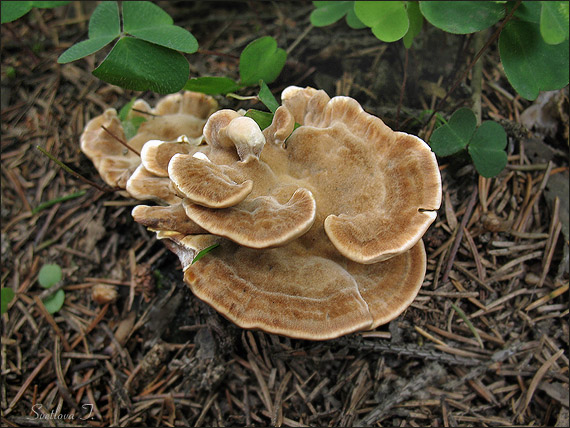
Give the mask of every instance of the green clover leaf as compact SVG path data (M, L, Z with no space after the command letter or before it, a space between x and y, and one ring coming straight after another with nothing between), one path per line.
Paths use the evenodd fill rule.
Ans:
M507 154L505 150L507 143L507 136L503 127L495 121L485 121L477 128L470 141L467 149L479 174L487 178L493 177L500 173L505 167L507 163Z
M479 174L487 178L494 177L502 171L507 163L507 154L505 150L507 143L506 133L501 125L493 121L485 121L477 128L475 115L469 108L461 108L452 115L448 123L436 129L430 139L430 146L436 155L443 157L455 154L466 148Z
M39 272L38 281L41 287L48 289L59 282L62 278L62 270L60 266L56 264L46 264L42 266Z
M58 63L63 64L77 60L92 54L106 46L120 35L120 24L119 11L117 2L102 2L97 6L92 15L89 22L88 39L72 46L60 55L58 59Z
M380 40L386 42L392 42L401 39L408 32L409 26L409 21L404 2L400 1L356 1L354 8L356 15L366 26L370 27L374 35Z
M279 75L285 63L288 54L282 49L277 47L277 43L275 39L269 36L266 36L255 40L247 45L240 55L239 69L240 77L240 84L246 86L257 84L261 80L271 84Z
M105 59L93 72L95 76L111 84L137 91L151 90L158 93L163 94L176 92L183 88L189 77L189 64L182 54L158 45L132 37L125 37L120 39Z
M46 309L50 314L54 314L60 310L64 303L65 297L65 293L63 289L60 289L52 295L46 298L42 301Z
M178 26L173 25L173 20L166 12L156 5L151 2L145 1L129 1L122 3L123 17L123 28L124 32L142 40L162 46L167 48L186 53L193 53L197 51L198 47L198 43L194 36L186 30Z
M1 24L11 22L19 18L29 12L33 7L40 8L52 8L64 5L69 3L69 1L2 1L0 5L1 9Z
M443 157L455 154L464 149L469 142L476 128L477 121L473 112L467 108L462 108L453 113L447 124L436 129L433 133L430 140L430 145L432 149L438 156Z

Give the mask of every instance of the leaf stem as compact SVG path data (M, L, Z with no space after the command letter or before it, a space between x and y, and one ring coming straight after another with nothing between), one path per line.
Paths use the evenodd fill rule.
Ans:
M259 100L258 96L241 96L237 94L233 93L227 93L225 97L232 98L242 101L252 100L256 100L259 101Z

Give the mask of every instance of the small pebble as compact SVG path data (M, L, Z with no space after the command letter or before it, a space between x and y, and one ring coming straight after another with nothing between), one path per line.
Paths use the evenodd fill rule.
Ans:
M113 302L117 299L118 295L117 291L115 286L104 284L95 284L92 290L92 297L95 302L101 305Z

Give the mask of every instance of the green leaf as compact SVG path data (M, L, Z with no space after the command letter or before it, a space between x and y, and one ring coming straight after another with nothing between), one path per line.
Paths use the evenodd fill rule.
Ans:
M117 2L101 2L94 11L89 22L88 39L78 43L72 46L60 55L57 62L62 64L67 63L83 58L96 52L104 47L120 35L120 27L119 12Z
M237 90L241 87L238 83L231 79L226 77L221 77L205 76L207 77L192 78L187 81L184 87L185 90L203 93L209 95L226 94Z
M138 30L135 30L128 32L133 36L138 38L155 44L186 53L195 53L198 49L198 43L195 37L188 31L178 26L170 26L168 27L155 27Z
M142 116L133 116L129 118L129 114L136 100L136 97L132 97L130 101L121 108L119 112L118 117L121 122L125 136L127 141L135 136L141 124L148 120Z
M3 314L7 312L9 303L12 301L15 296L15 295L14 291L10 288L1 288L1 296L0 294L1 302L0 300L1 307L0 314Z
M65 64L85 57L90 55L98 51L107 45L115 39L115 37L102 37L100 38L94 38L85 40L73 45L61 54L57 61L57 62L61 64Z
M510 83L521 96L529 100L536 99L540 91L559 89L569 84L569 51L567 42L556 45L549 45L543 39L540 33L539 25L528 22L516 21L510 21L505 26L499 37L499 51L505 73Z
M486 1L422 1L420 4L420 9L424 17L434 26L450 33L459 34L466 34L476 32L490 27L504 17L505 13L505 9L503 5L498 3Z
M134 137L137 133L139 128L142 123L146 122L147 118L140 116L135 116L131 118L121 122L125 136L127 141Z
M263 104L274 114L279 106L279 104L271 92L269 88L265 82L262 79L259 84L260 84L260 89L258 97Z
M19 18L27 13L31 10L32 6L32 1L1 1L0 5L1 9L1 24L11 22Z
M374 35L380 40L386 42L392 42L400 39L407 33L409 26L408 16L403 1L356 1L354 9L357 17L366 25L371 28Z
M311 24L317 27L328 26L342 19L353 7L353 1L314 1L313 4L317 8L310 13L310 20Z
M59 289L56 293L44 299L43 298L43 303L47 311L51 314L58 312L62 307L64 303L65 297L65 293L63 289Z
M430 145L434 153L441 157L448 156L457 153L465 148L469 142L477 126L477 121L474 113L469 108L462 108L454 112L447 124L436 129L433 133L430 139Z
M279 76L287 58L287 53L282 49L277 47L277 43L275 39L269 36L266 36L253 41L247 45L241 54L239 63L240 83L246 86L257 84L259 80L263 80L268 84L272 82Z
M540 23L541 5L542 2L538 1L523 1L520 5L515 12L513 16L521 20L536 23ZM515 3L515 2L507 2L507 10L509 13Z
M259 126L261 130L263 130L271 125L274 115L273 113L266 112L253 109L250 109L246 112L245 116L253 119Z
M130 1L122 3L123 13L123 28L126 33L138 38L167 48L172 49L186 53L193 53L197 51L198 47L198 43L194 36L186 30L178 26L173 25L173 20L166 12L156 5L147 1Z
M507 154L505 150L507 143L507 136L503 127L495 121L485 121L477 128L470 141L468 147L468 151L479 174L487 178L493 177L500 173L505 167L507 163Z
M123 23L124 31L129 33L133 30L142 29L155 26L162 26L173 25L173 20L168 13L150 1L130 1L122 3Z
M406 49L409 49L412 45L413 40L417 34L419 34L422 28L423 24L423 16L419 8L419 3L416 1L408 1L406 5L406 12L408 16L409 23L409 27L407 32L403 38L404 45Z
M198 253L194 258L191 263L192 264L196 263L199 260L203 257L208 253L220 245L219 243L216 243L198 252Z
M541 1L542 6L540 18L540 31L545 42L551 45L556 45L569 38L569 1Z
M111 37L111 40L119 36L120 34L120 28L119 11L117 2L112 2L104 1L106 2L101 2L93 12L89 22L89 27L88 34L89 38L96 38Z
M136 97L132 97L130 101L121 108L118 114L118 119L122 122L126 121L131 110L136 100Z
M51 287L57 283L62 280L62 270L60 266L56 264L46 264L42 266L39 273L38 280L41 287L46 288L46 289Z
M3 1L0 3L1 23L11 22L21 17L30 11L32 7L41 8L52 8L64 5L69 3L69 1Z
M181 53L141 40L130 37L124 37L119 40L105 59L93 72L95 76L108 83L127 89L139 91L150 90L162 94L173 93L182 89L188 80L189 70L189 64Z
M354 8L354 0L352 5L352 6L346 16L346 21L348 26L354 29L359 29L366 28L366 26L356 15Z

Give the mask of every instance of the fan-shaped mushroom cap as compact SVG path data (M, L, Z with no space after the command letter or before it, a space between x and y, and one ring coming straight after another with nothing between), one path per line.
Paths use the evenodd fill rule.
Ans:
M225 208L235 205L243 200L252 191L253 183L250 179L239 183L230 178L238 173L231 167L212 163L209 159L205 160L195 156L176 154L171 160L168 166L168 174L176 190L187 198L193 203L212 208Z
M112 109L108 109L101 115L91 120L86 126L80 138L80 142L81 150L90 158L101 177L108 185L115 187L125 188L128 178L140 163L140 158L134 153L118 142L114 136L124 141L125 137L121 123L117 116L116 110ZM107 132L103 129L103 125L109 131Z
M157 140L148 140L143 146L141 152L141 160L144 167L151 173L160 177L168 177L168 164L171 158L176 154L187 154L193 151L186 138L182 138L173 142Z
M126 189L130 196L136 199L143 200L153 200L159 203L168 204L176 204L181 202L181 200L170 187L171 183L170 179L166 177L159 177L151 173L141 164L136 169L127 182Z
M295 191L288 201L282 204L274 196L260 196L246 200L230 208L220 210L203 207L199 205L188 203L188 199L183 200L183 206L188 217L202 227L211 233L228 238L244 246L254 248L267 248L285 244L307 232L314 222L316 211L316 204L312 193L306 189L300 188Z
M132 213L134 220L151 230L158 231L172 231L184 235L206 234L207 232L187 217L181 203L165 206L154 206L138 205L133 208Z
M421 237L434 219L441 202L441 181L435 157L427 145L417 137L391 130L379 119L363 111L356 101L347 97L330 98L322 91L289 87L282 94L283 106L277 110L272 125L263 131L263 146L257 132L236 112L223 110L211 116L204 128L206 144L193 154L174 154L168 165L168 176L182 201L174 207L153 212L146 207L132 210L136 220L152 228L179 257L184 269L184 278L194 293L238 325L297 338L323 340L386 323L404 311L416 296L425 276L426 256ZM215 242L220 245L198 262L191 264L198 252ZM259 153L251 152L242 157L239 145L261 148ZM296 122L302 125L293 131Z
M394 319L406 309L416 296L424 277L426 263L424 247L421 240L409 251L384 262L365 265L349 261L338 254L332 257L324 257L312 251L296 240L286 246L272 249L256 250L239 246L227 240L202 242L191 236L171 235L169 247L179 256L184 268L184 278L196 296L211 305L227 318L243 328L254 328L295 338L315 340L326 340L357 331L371 329ZM221 244L197 263L190 264L196 254L214 242Z
M217 103L212 97L192 92L186 92L182 94L173 94L166 97L159 102L155 109L151 109L147 102L140 100L135 101L128 117L140 116L147 120L141 124L136 135L127 141L123 128L115 110L109 109L89 122L81 136L81 149L92 161L104 181L111 186L125 189L128 179L141 162L140 157L135 152L140 153L146 142L150 140L172 141L183 135L187 136L189 140L201 141L202 131L206 120L217 108ZM136 152L131 151L117 140L122 140Z
M352 260L362 263L373 263L387 259L410 249L421 237L434 220L441 201L441 180L435 156L427 144L417 137L391 130L380 119L365 112L354 99L347 97L337 97L330 99L323 91L305 90L298 88L284 90L283 102L301 126L287 140L287 151L293 175L298 178L305 178L315 186L314 193L320 205L320 212L326 213L324 228L329 238L341 253Z

